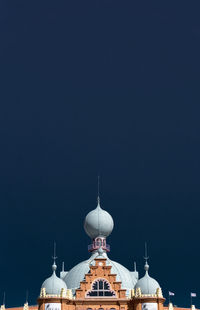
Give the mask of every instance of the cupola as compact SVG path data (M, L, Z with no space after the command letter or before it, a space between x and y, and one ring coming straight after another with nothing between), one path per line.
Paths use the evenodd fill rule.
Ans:
M88 250L91 252L100 248L101 248L106 251L109 251L110 249L109 245L106 244L106 237L108 237L111 233L113 229L114 225L113 219L111 215L106 211L101 208L100 203L100 199L98 195L97 202L97 207L93 210L88 213L85 219L84 223L84 227L85 231L89 237L93 240L93 244L92 244L88 246Z
M144 256L145 261L145 265L144 267L145 271L145 275L141 279L140 278L136 284L135 289L140 289L142 295L153 295L157 294L158 290L159 288L160 290L160 286L159 284L156 280L151 277L150 277L148 272L149 270L149 266L147 260L148 260L147 253L147 248L145 243L145 258Z
M54 258L53 256L54 261L52 267L53 272L51 276L52 277L47 278L43 283L41 287L41 292L45 290L45 294L48 295L55 295L60 296L62 291L67 289L66 283L56 275L56 270L57 268L55 260L56 260L55 251L55 244L54 247Z

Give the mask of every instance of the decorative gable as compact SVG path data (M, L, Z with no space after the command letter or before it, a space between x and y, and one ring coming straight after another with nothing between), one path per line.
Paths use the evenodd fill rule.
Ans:
M126 290L121 288L121 282L117 281L116 280L116 274L111 274L111 270L112 266L107 266L106 263L107 259L101 258L96 258L95 260L95 264L94 266L90 266L90 270L88 274L85 275L85 280L80 283L80 289L76 289L76 298L78 299L101 298L126 298Z

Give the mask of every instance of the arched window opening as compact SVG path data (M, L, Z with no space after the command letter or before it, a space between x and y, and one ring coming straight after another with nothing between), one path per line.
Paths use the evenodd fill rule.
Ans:
M96 245L98 246L102 246L102 240L99 238L97 238L96 241Z
M116 297L115 291L111 290L110 285L108 281L104 279L97 279L99 280L95 280L92 284L92 286L91 290L86 293L86 297ZM104 310L101 307L99 310L101 309Z

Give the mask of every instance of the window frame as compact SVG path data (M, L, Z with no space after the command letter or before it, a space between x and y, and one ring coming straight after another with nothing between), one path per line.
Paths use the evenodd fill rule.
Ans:
M104 278L98 278L94 280L91 285L91 289L86 292L85 297L88 298L116 298L117 296L115 291L113 290L112 289L110 284L108 280ZM100 288L101 287L103 288Z

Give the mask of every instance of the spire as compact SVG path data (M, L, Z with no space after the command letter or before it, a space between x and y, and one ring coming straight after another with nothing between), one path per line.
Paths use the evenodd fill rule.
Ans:
M27 289L26 292L26 299L25 303L28 304L28 297L29 293Z
M3 297L3 305L5 308L5 292L4 290Z
M98 186L97 199L97 206L101 207L100 206L100 188L99 190L100 186L100 177L98 174Z
M136 266L136 262L134 262L134 272L136 272L137 271Z
M147 244L145 241L145 257L144 255L145 263L144 268L146 272L147 275L148 273L149 267L148 262L149 256L148 258L147 251Z
M53 258L53 265L52 266L53 272L54 274L57 268L56 261L57 258L56 255L56 243L54 240L54 254L52 258Z
M0 310L5 310L5 292L4 290L3 297L3 303L0 307Z
M64 260L62 263L62 272L64 272Z

